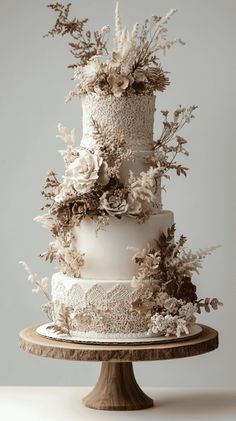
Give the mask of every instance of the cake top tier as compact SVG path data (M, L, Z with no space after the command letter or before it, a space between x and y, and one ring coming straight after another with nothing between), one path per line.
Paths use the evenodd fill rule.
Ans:
M107 96L95 94L91 94L82 97L83 117L83 134L81 146L88 147L94 146L94 128L93 121L97 121L100 125L116 131L121 129L127 145L128 147L135 151L145 151L152 150L154 145L153 138L153 129L155 106L155 95L135 95L128 97L117 98L111 95Z

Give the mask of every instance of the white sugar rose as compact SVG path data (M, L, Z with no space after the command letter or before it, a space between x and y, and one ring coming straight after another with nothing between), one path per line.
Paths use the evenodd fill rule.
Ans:
M79 157L76 158L68 167L66 171L66 178L68 178L73 182L73 186L77 192L82 193L88 192L90 189L98 179L99 175L99 170L101 166L103 161L102 157L92 153L89 150L83 149L79 153Z

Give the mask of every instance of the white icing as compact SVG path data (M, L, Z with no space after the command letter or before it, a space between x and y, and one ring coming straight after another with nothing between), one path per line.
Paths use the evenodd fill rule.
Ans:
M174 221L174 217L172 211L163 211L158 214L150 216L148 220L142 224L138 224L136 219L124 216L121 220L114 217L110 217L108 226L103 229L96 232L96 225L92 220L88 219L83 220L79 227L74 228L75 240L75 245L80 252L85 253L85 264L81 269L81 277L89 279L102 279L106 280L113 279L125 280L133 278L137 271L137 265L132 260L133 252L128 250L127 247L136 247L140 249L146 248L148 243L152 243L155 238L158 239L162 231L166 232L168 227L172 225Z
M73 278L59 272L52 275L52 285L51 292L53 301L59 301L63 303L67 306L71 306L76 309L82 309L91 304L100 308L107 309L115 303L119 303L130 302L132 293L134 289L131 279L120 282L116 280L102 280L96 281L89 279L77 278Z

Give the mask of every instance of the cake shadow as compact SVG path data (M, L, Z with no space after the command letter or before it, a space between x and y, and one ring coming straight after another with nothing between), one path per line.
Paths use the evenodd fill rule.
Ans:
M166 414L176 416L193 416L217 417L221 416L225 417L228 415L234 415L236 420L236 391L231 389L225 390L215 389L195 390L191 389L187 391L183 390L177 391L170 395L162 391L158 398L158 390L154 399L154 406L152 411L160 415Z
M81 389L78 397L75 387L68 400L67 405L69 406L71 415L75 415L83 405L88 420L104 421L119 420L140 420L149 419L147 420L168 419L174 420L176 419L187 420L191 419L202 420L218 419L216 420L236 419L236 391L231 389L226 390L216 389L167 389L162 389L144 388L145 393L154 400L154 406L148 409L127 411L108 411L85 408L82 402L79 398L81 397ZM85 387L88 391L92 389ZM83 389L83 394L86 393Z

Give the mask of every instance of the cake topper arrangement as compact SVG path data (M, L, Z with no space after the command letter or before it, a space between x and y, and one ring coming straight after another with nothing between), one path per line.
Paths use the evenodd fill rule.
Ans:
M69 36L70 40L69 44L70 50L77 63L68 66L74 68L74 79L79 81L75 90L69 93L67 100L75 96L87 94L94 92L119 97L126 95L153 93L155 91L164 91L169 82L167 74L162 68L157 54L164 52L176 43L185 44L181 38L168 39L168 23L177 10L173 9L163 17L154 16L150 19L146 19L143 25L135 24L130 32L122 26L117 3L115 17L115 32L113 49L108 52L108 42L111 29L109 25L103 26L100 31L92 31L87 28L88 19L70 18L70 11L71 3L65 4L55 3L47 6L56 12L57 16L55 26L44 36Z
M172 212L162 209L161 193L164 188L162 181L170 178L171 173L187 176L188 168L181 163L181 157L188 156L187 141L180 133L184 126L192 121L197 106L179 107L172 114L167 111L162 111L163 120L161 133L158 139L153 139L153 122L155 107L155 91L164 91L170 82L167 72L162 69L159 53L164 52L177 43L184 44L181 38L168 39L167 25L177 10L171 10L165 17L154 16L150 19L146 19L143 25L135 24L131 32L122 26L117 5L116 7L114 45L110 52L108 47L111 28L105 25L100 31L89 31L88 19L70 18L70 4L55 3L47 6L57 14L55 26L45 36L69 36L69 48L76 62L72 66L77 87L66 96L67 101L77 96L81 98L83 109L83 135L81 141L77 141L75 129L68 131L62 124L58 124L58 138L65 143L65 148L59 151L65 163L65 174L60 178L52 169L48 172L42 193L46 201L43 214L34 219L52 232L53 240L41 255L46 261L57 261L60 272L53 275L51 296L47 278L42 279L32 273L27 264L21 261L34 285L34 292L42 291L48 300L43 309L51 321L48 327L59 335L84 338L134 338L188 335L196 320L196 314L204 309L208 312L223 304L216 298L200 298L193 280L194 273L198 274L204 259L217 247L212 247L192 252L186 245L187 238L182 235L175 241L175 225Z

